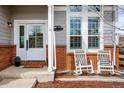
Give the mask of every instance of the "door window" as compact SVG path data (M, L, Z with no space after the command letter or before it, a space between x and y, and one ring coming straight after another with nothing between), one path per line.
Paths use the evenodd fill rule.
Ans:
M28 26L29 38L29 48L43 48L43 36L42 25L30 25Z
M19 36L20 48L24 48L24 38L25 40L24 33L24 26L22 25L19 27L19 31L20 35Z

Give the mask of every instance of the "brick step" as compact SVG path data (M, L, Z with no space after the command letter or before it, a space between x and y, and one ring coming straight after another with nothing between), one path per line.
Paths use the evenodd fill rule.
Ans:
M22 65L24 65L24 68L41 68L45 66L47 66L47 62L22 62Z
M45 66L41 65L35 65L27 64L23 66L25 67L23 68L43 68Z

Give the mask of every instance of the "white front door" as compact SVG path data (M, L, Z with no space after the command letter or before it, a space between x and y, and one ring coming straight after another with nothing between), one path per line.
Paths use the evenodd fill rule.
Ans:
M46 29L45 26L46 28L46 24L42 23L23 23L16 25L18 26L17 29L17 56L20 56L22 60L44 60L46 59L45 48L44 37L44 33Z

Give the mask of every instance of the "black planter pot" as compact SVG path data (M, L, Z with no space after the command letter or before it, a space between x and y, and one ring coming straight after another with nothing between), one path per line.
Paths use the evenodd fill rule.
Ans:
M18 67L21 65L21 58L17 56L15 59L14 64L17 68Z

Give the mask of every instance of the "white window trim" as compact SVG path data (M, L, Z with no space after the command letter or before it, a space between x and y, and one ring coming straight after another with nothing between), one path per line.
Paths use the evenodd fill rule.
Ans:
M18 39L18 34L17 29L19 25L26 24L32 24L30 23L36 24L34 23L39 24L41 24L39 23L47 25L46 26L45 28L46 30L47 31L48 26L47 28L48 22L48 20L36 20L38 19L34 20L36 19L31 20L19 19L16 20L15 18L14 23L14 44L17 45L18 45L18 46L17 48L16 46L16 50L18 50L17 49L19 47L18 42L17 37ZM46 50L46 45L48 41L49 40L45 39L47 35L47 32L44 32L43 31L44 36L42 37L44 38L43 43L43 49ZM17 51L16 52L16 56L17 54L18 51ZM46 54L46 51L43 52ZM45 55L45 59L46 61L46 57Z
M66 21L67 25L66 23L67 28L66 35L67 43L66 41L67 49L67 53L74 52L74 50L79 50L77 49L70 49L70 16L79 17L81 16L81 20L82 20L81 24L81 28L82 42L83 42L82 45L82 49L86 50L88 52L94 53L95 51L95 53L100 50L103 50L104 48L104 42L103 37L104 39L103 34L103 21L101 17L100 19L100 46L99 47L101 48L97 49L88 49L88 17L100 17L98 14L92 12L88 12L88 8L87 7L89 6L84 5L86 6L82 6L82 10L79 14L79 12L73 12L75 13L70 12L69 8L69 4L67 7L66 14ZM101 6L101 10L100 11L103 16L103 6Z

